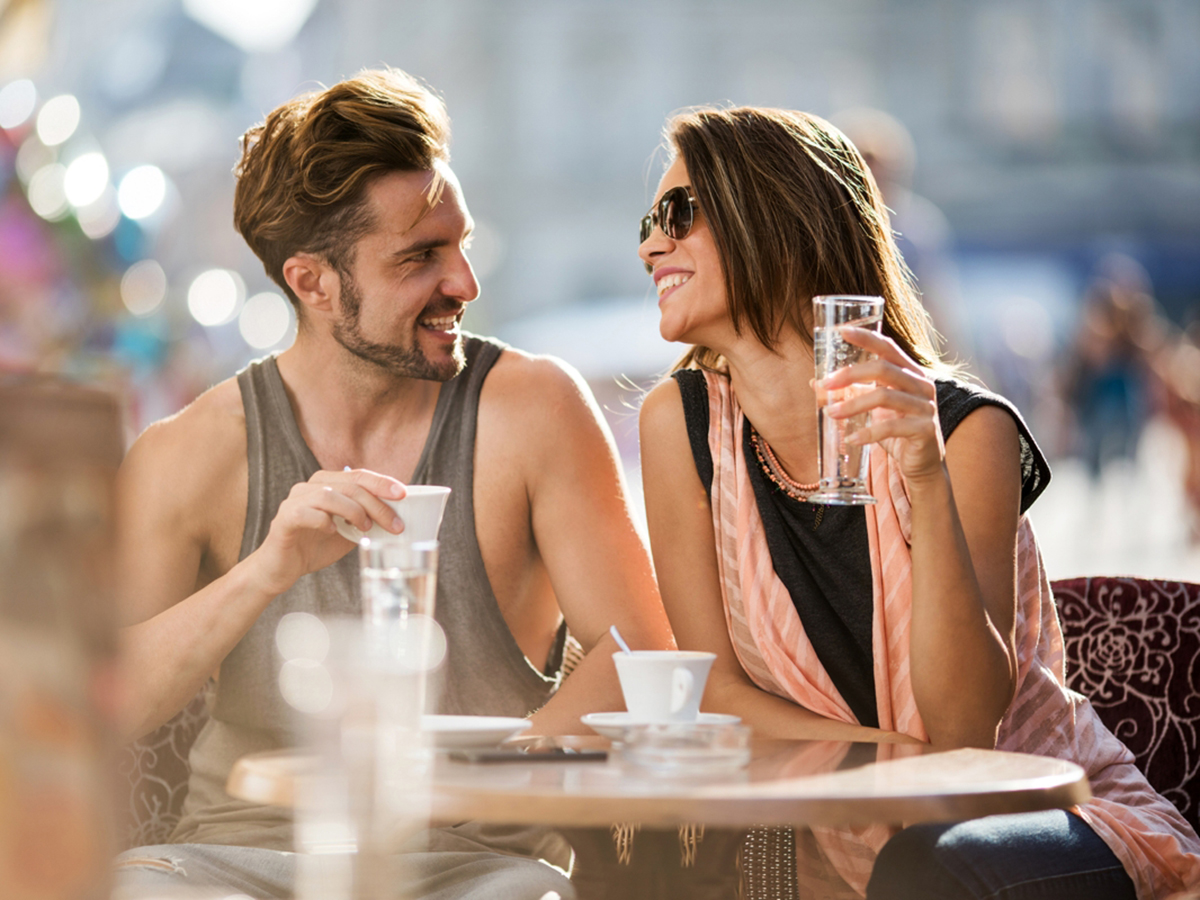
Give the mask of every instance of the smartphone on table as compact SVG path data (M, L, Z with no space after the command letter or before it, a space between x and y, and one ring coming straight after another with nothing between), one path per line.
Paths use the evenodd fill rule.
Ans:
M547 762L593 762L607 759L607 750L579 749L548 746L540 747L518 748L514 747L462 750L454 751L449 754L450 759L461 762L480 764L513 762L518 763Z

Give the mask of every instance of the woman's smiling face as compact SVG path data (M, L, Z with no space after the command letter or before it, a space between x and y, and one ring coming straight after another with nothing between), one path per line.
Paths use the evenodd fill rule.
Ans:
M722 266L715 242L702 208L696 207L692 227L684 237L677 239L668 238L659 223L639 248L639 256L652 271L657 291L660 311L660 333L665 340L705 345L716 349L724 334L732 332ZM662 176L655 198L655 208L665 192L675 187L691 185L682 157L677 157Z

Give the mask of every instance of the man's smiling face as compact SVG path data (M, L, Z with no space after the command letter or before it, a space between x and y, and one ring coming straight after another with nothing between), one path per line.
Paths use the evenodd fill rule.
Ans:
M377 177L366 189L366 202L375 227L356 243L343 272L340 268L340 310L332 332L333 338L354 356L402 377L444 381L456 376L464 364L460 324L465 306L479 295L479 286L465 252L473 225L458 182L450 168L439 162L436 171L393 172ZM435 176L444 182L437 204L430 208L427 198Z

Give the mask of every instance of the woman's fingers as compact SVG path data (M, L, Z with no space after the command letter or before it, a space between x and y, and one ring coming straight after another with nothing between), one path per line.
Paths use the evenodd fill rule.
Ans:
M830 418L844 419L869 413L868 423L845 436L846 445L879 444L900 463L905 474L911 477L941 465L944 455L937 409L937 388L929 374L901 351L894 341L876 333L853 327L843 327L842 333L846 341L874 353L876 358L840 369L816 384L818 396L837 400L824 407Z
M933 420L936 414L936 401L898 390L878 387L825 406L825 413L833 418L846 418L875 409L889 409L902 416L911 416Z
M897 366L919 370L917 364L902 351L894 340L875 331L852 326L842 326L839 330L842 338L847 342L855 345L874 353L878 356L891 362Z
M928 420L909 417L890 417L884 419L874 420L869 424L845 436L845 443L852 445L862 445L882 442L894 438L902 438L912 440L924 439L936 443L937 439L936 425Z
M826 391L847 387L853 384L868 383L879 383L932 400L936 400L936 384L918 368L901 367L883 359L875 359L849 366L838 370L825 378L820 384Z

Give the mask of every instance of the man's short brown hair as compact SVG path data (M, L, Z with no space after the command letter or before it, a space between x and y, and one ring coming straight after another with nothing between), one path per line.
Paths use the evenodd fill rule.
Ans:
M449 122L443 102L419 81L400 70L369 70L324 90L301 95L271 112L264 121L248 130L241 139L242 155L235 171L234 223L269 275L298 307L298 300L283 277L283 262L300 251L318 255L342 273L348 271L355 243L375 225L364 194L372 179L388 172L433 170L436 161L448 162ZM440 193L442 180L436 176L429 192L432 203Z

